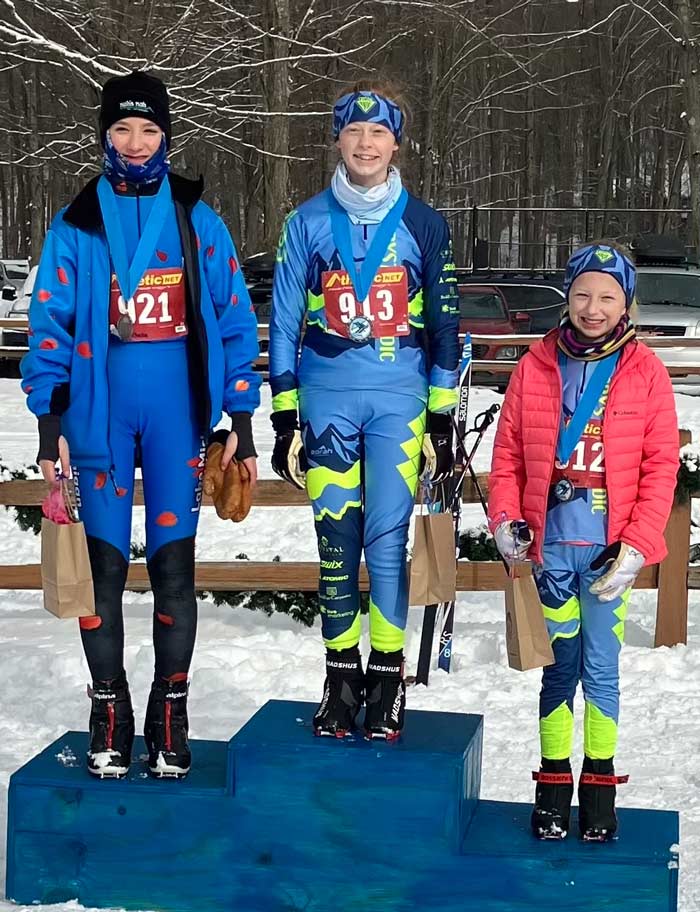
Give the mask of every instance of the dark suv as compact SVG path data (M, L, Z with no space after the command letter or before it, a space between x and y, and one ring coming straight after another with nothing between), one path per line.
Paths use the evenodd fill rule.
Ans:
M558 324L565 301L563 290L563 272L536 273L483 271L471 272L458 270L457 277L460 286L471 285L496 287L503 293L511 313L524 313L530 317L530 334L543 334Z

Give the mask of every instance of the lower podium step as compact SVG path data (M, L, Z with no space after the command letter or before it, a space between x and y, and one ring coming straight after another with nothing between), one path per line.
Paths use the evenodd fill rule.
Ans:
M463 846L463 853L481 874L473 879L470 895L474 910L545 910L549 908L556 912L677 912L679 823L677 812L618 808L619 838L607 844L585 843L577 837L576 807L572 813L571 832L566 840L540 842L532 836L529 823L532 806L481 800L478 805Z
M408 711L404 737L396 744L312 737L313 704L271 700L228 742L193 741L193 771L185 781L152 780L140 759L134 762L126 781L93 780L85 768L86 733L69 732L15 773L10 780L7 859L7 897L21 903L53 903L75 898L85 905L169 912L419 912L438 906L444 912L535 912L550 904L571 912L674 912L678 869L670 847L679 841L675 813L621 811L621 840L611 845L589 847L571 838L562 844L539 844L528 834L528 806L479 801L482 728L481 716ZM143 753L143 742L137 739L135 758Z

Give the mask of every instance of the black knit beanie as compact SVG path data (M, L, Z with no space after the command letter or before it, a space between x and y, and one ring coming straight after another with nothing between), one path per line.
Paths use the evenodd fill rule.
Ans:
M115 122L123 118L136 116L151 120L163 130L168 148L171 141L171 126L167 88L161 80L142 71L134 71L128 75L110 78L103 86L99 122L100 141L104 147L106 132Z

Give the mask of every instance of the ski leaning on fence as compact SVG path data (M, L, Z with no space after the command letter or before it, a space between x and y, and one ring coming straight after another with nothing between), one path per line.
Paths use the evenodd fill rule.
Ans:
M415 683L427 685L429 676L435 627L438 610L438 604L425 605L418 662ZM472 346L470 333L465 333L460 366L457 417L457 423L463 422L462 437L466 429L466 425L471 375ZM453 503L457 466L460 451L458 446L455 461L455 477L438 486L438 491L429 490L423 500L429 502L429 510L437 512L451 508L454 515ZM459 526L459 516L455 525Z
M467 457L464 446L459 443L464 440L467 430L467 421L472 369L472 347L471 334L467 332L464 339L460 368L460 381L456 414L454 419L455 441L455 458L452 479L448 484L450 497L446 505L452 512L455 534L455 555L457 560L459 553L459 533L461 510L463 479ZM442 605L442 627L439 644L438 667L449 673L451 658L455 603L453 601Z

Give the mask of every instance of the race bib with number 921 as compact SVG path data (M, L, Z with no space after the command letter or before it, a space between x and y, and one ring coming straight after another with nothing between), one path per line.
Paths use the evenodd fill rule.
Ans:
M371 338L382 338L408 335L410 331L408 319L408 291L406 270L404 266L380 267L364 301L358 301L348 273L344 270L323 271L322 276L322 288L328 329L341 336L363 343Z
M185 299L184 274L182 268L150 268L144 274L133 296L128 302L124 300L115 275L111 278L109 318L110 329L116 329L120 319L127 316L133 325L132 341L161 341L186 336Z

